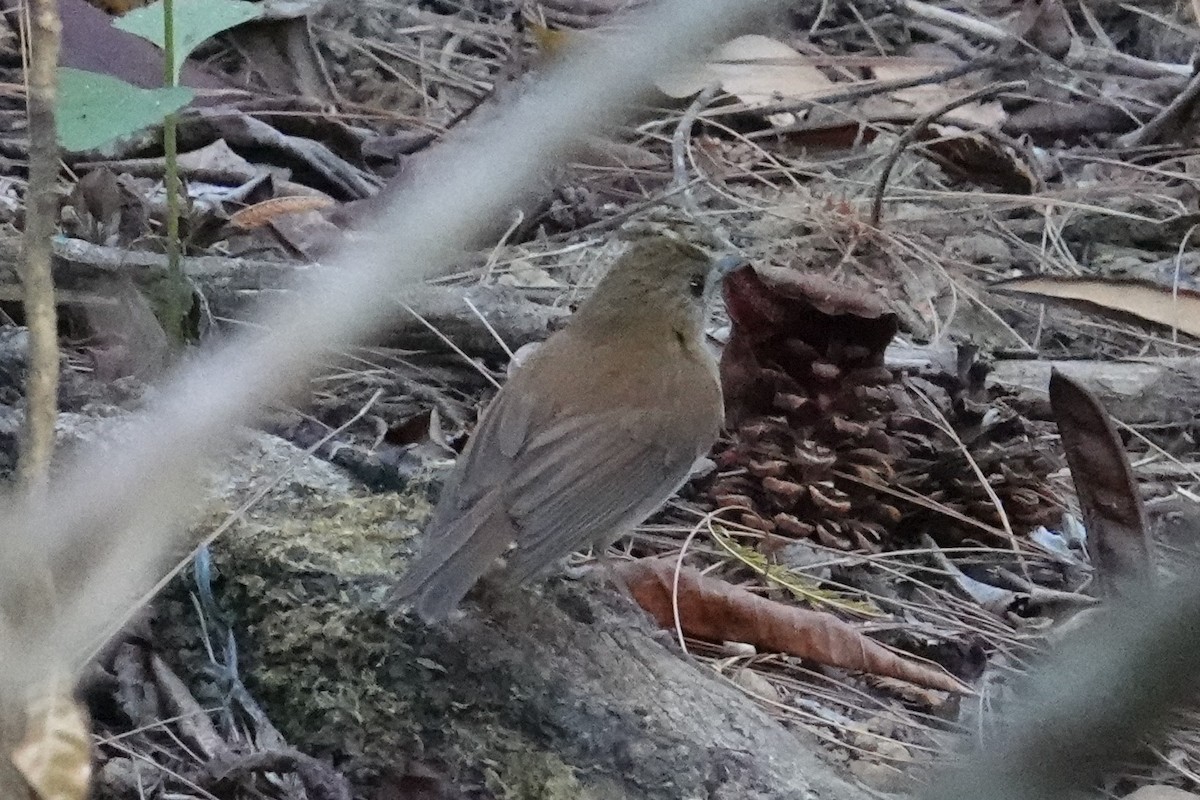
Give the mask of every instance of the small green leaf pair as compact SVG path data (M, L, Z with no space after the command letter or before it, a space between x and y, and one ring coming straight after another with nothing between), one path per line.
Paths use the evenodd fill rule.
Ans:
M91 150L160 122L167 116L190 102L195 94L187 87L171 86L155 89L143 89L112 76L69 68L60 68L57 125L60 144L68 151ZM172 74L177 76L188 55L205 40L223 31L260 16L261 11L258 5L240 0L176 0L174 13L175 43ZM152 5L131 12L113 23L116 27L145 39L162 49L164 34L163 4L160 0Z

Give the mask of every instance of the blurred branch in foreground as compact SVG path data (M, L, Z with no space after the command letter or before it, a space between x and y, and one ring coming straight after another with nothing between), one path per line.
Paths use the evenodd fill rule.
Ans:
M1194 701L1200 665L1200 582L1179 579L1169 587L1137 593L1130 591L1123 605L1099 609L1086 626L1067 639L1055 656L1039 664L1027 690L1019 695L1020 709L1009 709L1003 737L981 743L981 751L960 768L949 772L921 797L925 800L1049 800L1088 790L1102 771L1112 768L1142 745L1144 738L1160 729L1168 712Z

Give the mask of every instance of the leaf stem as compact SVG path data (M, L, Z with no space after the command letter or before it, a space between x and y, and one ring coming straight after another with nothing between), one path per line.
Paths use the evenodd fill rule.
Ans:
M186 284L180 263L181 249L179 231L181 183L179 178L177 160L177 113L173 112L165 117L163 130L164 164L164 188L166 196L166 228L168 272L165 313L168 332L175 341L182 342L186 339L184 319L187 311L185 304ZM163 0L163 12L164 85L171 88L178 87L178 74L175 55L174 0Z

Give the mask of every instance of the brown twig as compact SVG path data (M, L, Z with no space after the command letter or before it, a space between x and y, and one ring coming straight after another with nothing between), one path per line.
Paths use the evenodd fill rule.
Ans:
M57 200L55 189L59 167L55 112L57 90L56 73L62 26L56 0L35 0L29 8L26 45L29 53L26 72L29 146L29 175L26 198L26 219L20 272L29 345L25 419L22 426L18 481L32 502L42 501L47 493L49 466L54 451L59 373L57 322L51 266L51 241L56 228ZM0 767L0 797L31 798L34 790L25 781L35 776L18 774L9 758L23 731L26 717L18 694L6 693L0 700L0 747L6 755ZM23 612L40 618L53 608L54 588L43 579L44 571L33 568ZM36 696L52 697L54 689L39 685ZM53 673L58 665L47 662L42 669Z
M678 190L681 204L686 212L695 217L699 218L699 209L692 193L687 173L687 155L693 127L701 111L706 108L720 89L719 84L715 83L704 88L694 99L684 113L672 136L672 159L673 173L672 188Z
M987 86L951 101L920 117L895 143L884 164L883 169L876 184L869 223L871 227L877 227L880 221L884 193L893 168L904 150L921 135L930 124L942 116L960 107L985 98L989 98L1001 93L1022 89L1026 84L1022 81L1014 81Z
M20 273L24 291L24 309L29 335L29 362L26 393L26 407L18 474L20 483L27 491L36 492L44 489L54 445L59 359L54 291L51 267L51 240L56 228L57 200L55 189L59 166L55 119L56 75L61 25L56 4L50 0L37 0L32 6L29 43L31 52L28 73L28 125L30 149L24 250Z
M1169 138L1179 138L1189 124L1193 124L1200 99L1200 72L1192 76L1184 88L1172 101L1141 127L1131 132L1118 137L1115 143L1117 147L1139 147L1162 143Z
M971 36L996 44L1001 44L1012 41L1016 38L1006 30L976 17L944 9L919 0L902 0L898 9L899 13L951 28Z
M826 93L811 99L796 99L753 107L754 113L764 115L804 111L816 107L826 107L839 103L854 101L915 87L939 84L975 72L995 67L1006 61L1011 64L1011 60L989 56L922 76L886 81L867 81L854 84L842 91ZM806 130L809 126L806 122L794 125L778 127L760 133L748 134L749 138L759 138ZM727 109L709 111L705 116L715 116L721 114L743 113L748 109L744 106L732 106Z
M1164 78L1187 78L1194 72L1190 64L1152 61L1111 49L1085 45L1071 51L1064 60L1064 65L1071 69L1093 71L1149 80L1158 80Z

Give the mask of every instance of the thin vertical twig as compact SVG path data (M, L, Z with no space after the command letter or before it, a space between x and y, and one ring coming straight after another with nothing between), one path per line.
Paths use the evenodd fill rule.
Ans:
M29 338L25 412L17 477L21 488L32 502L42 501L47 493L50 463L54 452L59 376L59 357L54 286L52 274L52 240L56 227L57 205L56 187L59 165L55 111L57 95L57 66L62 27L56 0L33 0L27 25L26 89L29 144L29 167L25 206L24 252L20 267L25 318ZM24 695L7 693L0 697L0 797L32 798L34 793L9 758L25 733ZM44 616L53 604L53 587L34 581L36 588L28 598L27 612Z
M28 72L27 106L29 139L29 176L26 197L26 219L21 273L25 317L29 335L29 349L25 415L18 475L22 487L29 492L41 492L46 484L49 465L53 453L59 371L56 312L51 267L52 259L51 242L56 226L57 203L56 188L59 166L55 113L57 89L56 74L61 27L56 3L52 0L34 0L29 28L30 54Z
M186 338L185 317L188 310L184 300L187 284L180 262L181 250L179 231L181 184L179 177L177 161L177 112L171 112L164 118L163 133L164 165L164 188L166 196L166 249L168 265L166 320L172 340L181 344ZM163 22L164 86L170 88L178 86L175 54L174 9L174 0L163 0Z
M684 113L672 137L672 161L673 173L672 188L680 192L680 201L685 211L698 218L700 214L699 208L691 190L688 174L688 152L692 131L699 114L710 104L720 89L720 83L714 83L705 87L694 99Z
M869 223L870 227L877 228L880 223L885 192L892 170L906 148L911 144L935 121L942 116L971 103L990 98L1001 93L1015 91L1026 86L1025 81L1011 81L987 86L947 102L936 109L921 116L897 140L884 161L875 189Z

